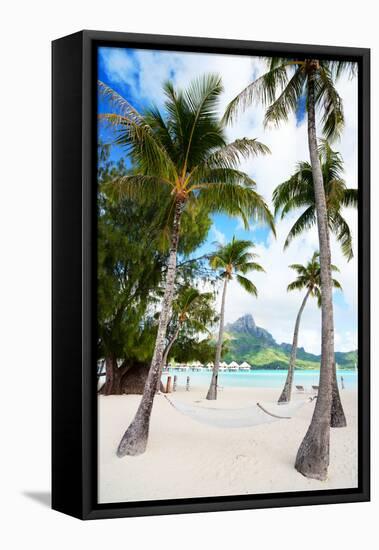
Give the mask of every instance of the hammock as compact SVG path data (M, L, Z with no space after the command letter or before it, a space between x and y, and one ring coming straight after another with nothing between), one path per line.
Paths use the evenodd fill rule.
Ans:
M293 417L291 415L307 403L311 401L311 399L292 402L285 404L270 403L266 404L257 403L253 406L236 409L227 409L203 407L196 406L178 401L173 401L164 395L167 400L176 410L198 422L221 428L239 428L250 427L282 420L289 420Z

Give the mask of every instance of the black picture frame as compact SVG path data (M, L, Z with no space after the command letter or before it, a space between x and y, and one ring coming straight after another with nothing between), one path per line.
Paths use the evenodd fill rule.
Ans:
M52 136L53 221L52 362L52 508L81 519L109 518L152 515L368 501L370 497L370 49L308 45L93 31L87 30L54 41L52 45L52 75L53 113ZM100 45L114 45L152 49L249 55L300 54L314 57L350 60L358 62L359 94L359 137L358 141L359 199L358 217L359 237L358 311L359 319L358 339L359 366L358 400L359 414L359 481L357 489L323 490L304 492L150 501L115 504L96 504L97 444L96 373L92 366L96 363L95 346L96 324L96 118L96 48Z

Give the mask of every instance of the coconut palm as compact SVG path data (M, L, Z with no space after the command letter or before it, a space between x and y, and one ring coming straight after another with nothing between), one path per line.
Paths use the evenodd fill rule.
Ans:
M160 381L162 369L167 362L172 347L184 328L194 333L206 333L210 334L208 326L214 323L216 319L212 305L213 304L214 296L212 292L206 292L202 293L197 289L189 286L180 290L179 294L172 304L172 315L168 326L167 335L167 342L163 357L157 388L160 389Z
M357 207L358 197L358 190L347 188L343 177L343 161L341 155L333 150L327 140L321 140L319 146L319 156L323 178L327 209L329 230L334 233L341 246L342 250L348 261L353 257L352 238L349 226L341 212L344 207ZM299 209L303 210L292 227L286 239L284 247L286 248L294 238L312 227L316 224L316 212L311 165L307 162L300 162L295 173L285 182L281 184L274 190L273 197L276 213L281 210L282 219L287 215ZM332 385L331 427L346 427L346 420L339 393L336 370L334 361Z
M297 351L299 330L301 317L309 297L315 297L320 308L321 306L321 287L320 274L319 253L315 252L309 262L304 266L300 264L293 264L288 267L296 271L297 275L296 279L287 286L287 291L302 290L306 289L306 292L297 315L295 325L289 365L288 371L284 387L279 398L278 403L289 402L291 398L292 388ZM341 285L336 279L332 279L333 287L341 290ZM332 271L339 271L335 265L331 266Z
M149 373L139 407L133 420L122 438L117 451L118 456L142 454L147 444L151 412L164 352L166 332L173 298L180 230L182 216L197 204L211 212L221 212L241 218L247 228L251 219L265 221L273 231L273 217L262 197L257 193L255 183L248 175L237 168L240 160L255 155L269 153L268 148L257 140L244 138L230 143L226 141L224 125L218 115L219 99L223 89L220 76L210 74L194 80L185 91L175 90L170 81L163 85L166 99L163 111L153 106L141 114L127 101L103 83L99 83L100 93L113 104L113 111L100 116L115 129L118 144L125 147L134 168L134 173L118 179L113 185L118 194L137 201L150 200L159 194L167 196L170 200L167 222L169 238L169 252L156 341Z
M336 139L340 134L344 124L343 105L335 84L342 73L347 71L354 74L355 64L344 62L301 57L293 58L272 57L267 59L268 71L249 85L229 104L225 114L225 120L231 121L239 109L244 109L255 100L262 101L266 107L265 124L279 125L283 121L287 121L290 114L297 112L301 101L305 100L307 112L308 143L313 182L320 254L320 268L322 300L322 342L319 393L312 420L296 456L295 468L305 476L321 480L326 479L329 461L330 423L334 366L334 332L330 243L327 207L323 183L323 177L319 155L316 130L316 109L319 110L323 134L326 139Z
M265 271L262 267L254 261L257 255L249 251L254 247L254 242L247 240L238 240L233 236L232 241L225 245L219 244L217 249L210 257L210 264L213 269L220 270L220 276L223 280L223 287L220 312L219 331L214 366L210 386L206 397L209 401L217 399L217 388L218 374L221 354L224 326L224 319L227 285L234 277L244 290L250 294L257 296L257 290L255 285L247 278L244 275L252 271Z
M357 207L358 199L358 190L353 188L347 188L346 183L343 178L343 161L340 153L333 151L327 140L321 140L319 146L319 157L323 179L324 189L326 200L329 230L334 233L341 246L343 253L349 262L353 256L351 231L341 212L346 207ZM294 174L285 182L276 187L273 193L273 200L276 213L281 212L281 219L294 211L303 210L290 230L283 247L288 247L293 238L316 225L316 207L311 164L307 162L299 162Z

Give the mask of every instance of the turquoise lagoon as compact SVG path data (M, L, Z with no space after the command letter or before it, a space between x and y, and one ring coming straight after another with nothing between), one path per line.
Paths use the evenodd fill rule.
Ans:
M257 370L246 372L238 372L219 371L219 385L226 387L281 387L285 382L287 371L283 370ZM171 368L168 374L172 377L176 374L178 386L185 386L187 378L189 375L191 386L205 386L209 385L211 377L211 372L207 371L179 371ZM312 385L318 385L319 381L319 371L316 370L302 371L295 371L294 382L295 385L301 385L310 390ZM357 372L350 370L338 370L337 373L338 384L341 389L341 376L343 379L345 389L355 389L357 386ZM162 375L166 378L167 372Z

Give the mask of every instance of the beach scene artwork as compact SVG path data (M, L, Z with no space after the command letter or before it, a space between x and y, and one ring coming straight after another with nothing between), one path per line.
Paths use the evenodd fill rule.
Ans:
M99 504L350 489L358 486L358 446L357 407L359 378L358 345L358 189L357 170L358 87L356 63L327 59L260 57L113 47L98 47L97 144L97 483Z

